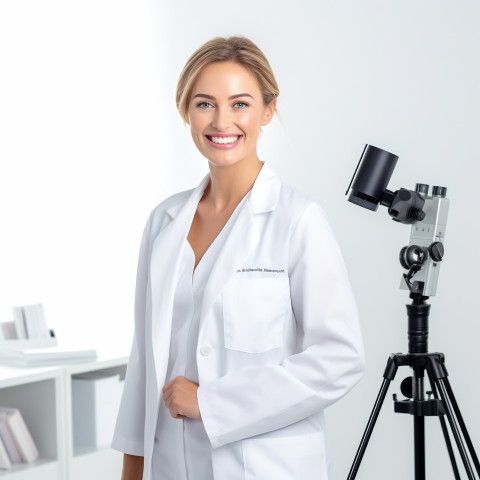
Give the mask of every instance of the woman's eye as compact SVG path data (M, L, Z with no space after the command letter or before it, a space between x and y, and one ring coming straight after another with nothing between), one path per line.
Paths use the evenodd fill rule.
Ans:
M212 107L212 105L210 103L206 102L202 102L198 104L197 103L197 107L201 108L202 109L207 109Z
M248 105L246 103L242 102L237 102L234 104L235 108L240 109L246 108Z

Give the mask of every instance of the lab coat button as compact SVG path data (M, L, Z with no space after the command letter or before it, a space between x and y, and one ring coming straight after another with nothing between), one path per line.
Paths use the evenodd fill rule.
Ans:
M200 353L205 356L207 356L211 354L212 352L212 347L209 345L205 345L200 348Z

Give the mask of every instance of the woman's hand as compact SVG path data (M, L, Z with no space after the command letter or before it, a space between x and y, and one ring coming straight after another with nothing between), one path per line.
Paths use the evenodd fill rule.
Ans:
M165 385L162 390L163 394L162 397L166 406L170 411L171 417L179 419L187 417L195 419L201 420L201 416L197 399L197 390L199 386L195 383L182 376L178 376Z

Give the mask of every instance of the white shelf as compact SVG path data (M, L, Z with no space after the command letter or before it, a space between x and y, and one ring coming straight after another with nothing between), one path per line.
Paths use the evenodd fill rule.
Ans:
M0 365L0 406L19 408L40 452L40 459L30 464L15 465L9 470L0 470L0 480L78 480L88 478L88 480L104 480L108 478L120 478L123 455L109 448L81 447L73 445L71 380L73 375L96 371L101 371L125 374L128 357L124 356L99 356L98 361L38 368L28 368L12 367Z
M28 368L0 365L0 389L18 385L20 385L42 380L55 378L61 376L63 372L62 367L58 366L35 368Z
M31 464L14 464L10 470L0 470L0 479L17 480L26 480L53 479L63 480L61 465L59 461L46 459L40 459Z

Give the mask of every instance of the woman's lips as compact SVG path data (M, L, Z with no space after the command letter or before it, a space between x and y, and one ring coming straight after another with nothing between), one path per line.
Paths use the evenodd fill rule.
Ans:
M221 134L223 135L204 135L207 140L208 144L215 148L220 149L229 149L233 148L238 145L244 135L227 135Z

